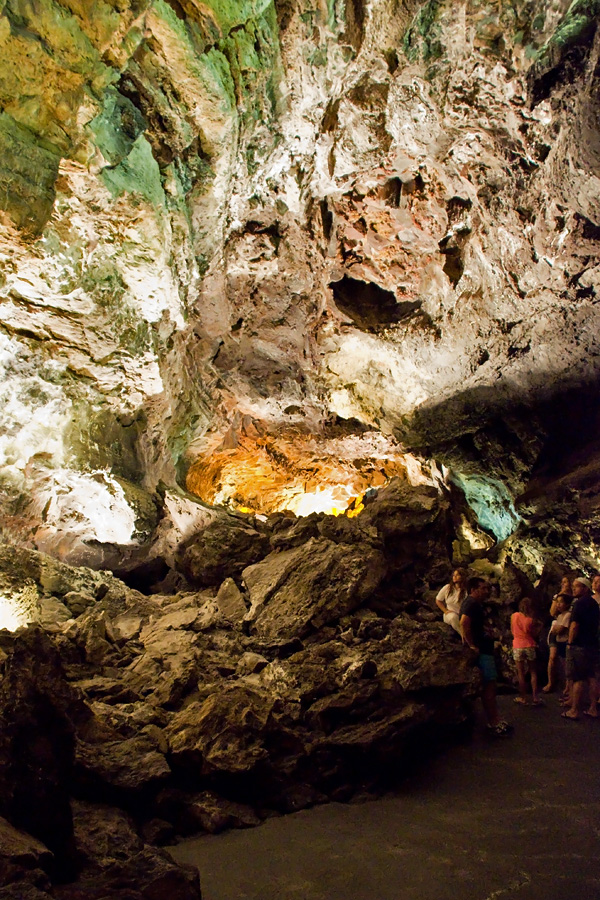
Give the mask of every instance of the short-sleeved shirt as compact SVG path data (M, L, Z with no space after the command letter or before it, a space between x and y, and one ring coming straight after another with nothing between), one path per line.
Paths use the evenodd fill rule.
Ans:
M451 582L440 589L435 600L443 602L450 612L454 612L459 614L464 596L462 591Z
M598 648L598 630L600 623L600 608L591 594L582 597L578 597L574 602L571 609L571 623L576 622L578 625L577 633L573 641L574 646L588 647L594 649Z
M513 637L513 649L523 649L536 647L537 643L536 639L532 634L534 622L532 618L527 616L520 612L514 612L511 617L511 629Z
M470 619L471 627L471 631L474 643L479 649L480 653L489 654L493 653L494 647L493 639L485 633L485 629L484 610L482 604L477 600L469 595L462 603L460 611L460 616L466 616Z
M556 625L568 629L571 621L571 611L569 610L556 616L555 622L553 622L553 626ZM556 636L556 641L559 643L565 643L568 639L568 631L564 631L558 632L557 630L551 629Z

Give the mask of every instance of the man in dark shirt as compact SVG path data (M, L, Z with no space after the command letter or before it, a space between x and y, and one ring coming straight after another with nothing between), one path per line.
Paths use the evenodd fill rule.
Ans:
M597 717L597 688L595 673L598 660L598 631L600 623L600 608L593 596L590 581L582 576L573 580L573 593L575 600L571 608L571 615L567 645L566 670L567 678L572 680L570 704L563 714L564 718L577 720L579 716L584 685L588 681L590 693L590 708L585 712L589 715Z
M482 702L489 732L498 735L508 734L513 729L508 723L500 720L497 707L496 694L496 684L497 674L493 652L494 648L493 639L486 633L483 604L490 594L490 585L482 577L471 577L467 583L468 596L462 603L460 613L460 622L464 644L477 654L477 665L482 675Z

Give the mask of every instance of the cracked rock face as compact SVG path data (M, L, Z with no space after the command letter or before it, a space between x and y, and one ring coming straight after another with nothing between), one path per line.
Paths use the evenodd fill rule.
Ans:
M463 475L495 480L512 497L523 492L546 458L574 391L583 415L568 425L581 430L597 378L600 203L597 4L566 1L428 2L380 0L213 0L170 5L162 0L120 5L6 1L0 15L2 74L0 81L0 202L1 522L13 538L75 562L112 566L156 538L159 518L173 525L172 510L186 488L209 503L227 503L261 513L290 509L337 507L413 465L406 450L437 457ZM543 484L564 477L565 453L541 472ZM180 490L178 500L165 501L164 486Z

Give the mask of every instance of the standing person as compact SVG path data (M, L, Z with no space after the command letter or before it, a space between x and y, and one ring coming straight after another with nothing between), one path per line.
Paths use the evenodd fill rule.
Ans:
M499 736L509 734L513 727L499 718L496 696L496 686L497 674L493 652L494 648L493 640L485 631L483 602L489 597L490 588L485 579L476 576L469 579L467 583L468 596L461 605L460 619L463 641L471 650L477 653L477 663L482 679L482 702L486 719L486 727L489 733Z
M542 689L545 694L554 690L557 677L558 660L566 660L566 646L570 621L570 608L572 601L572 595L565 593L560 593L554 598L550 611L554 618L548 634L549 655L547 675L548 680L546 686ZM562 700L567 700L570 694L570 689L567 684Z
M541 624L534 616L533 601L529 598L523 598L519 605L519 611L512 614L511 619L511 630L513 637L513 656L516 665L519 688L519 696L515 698L515 702L527 706L527 688L526 675L529 670L532 694L532 705L537 706L543 706L544 702L538 695L537 689L538 685L536 657L536 650Z
M467 595L467 573L465 569L458 568L453 571L450 583L445 585L438 593L436 599L436 604L443 614L443 621L450 626L462 637L462 633L460 623L460 614L461 606Z
M595 677L598 652L598 630L600 622L600 607L593 597L590 582L586 577L579 577L573 580L573 595L575 599L571 609L571 618L568 635L567 648L567 676L572 682L570 705L562 714L565 719L577 720L579 716L584 686L587 681L590 691L590 706L586 713L597 718L597 689Z

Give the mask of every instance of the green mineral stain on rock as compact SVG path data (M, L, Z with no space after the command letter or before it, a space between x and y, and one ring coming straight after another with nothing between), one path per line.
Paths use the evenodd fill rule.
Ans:
M130 424L125 424L116 417L114 411L95 406L86 401L77 399L73 402L71 423L65 434L65 442L70 452L69 464L81 471L105 470L134 484L141 481L143 474L136 450L138 438L145 426L143 417L136 419Z
M89 127L93 134L95 142L105 158L112 166L116 166L126 158L132 152L135 142L145 129L146 123L142 115L129 99L123 96L115 88L111 88L107 91L102 112L90 122Z
M219 29L222 37L229 33L235 28L245 24L252 18L256 18L262 15L268 7L272 7L272 0L204 0L203 6L212 12L215 23Z
M5 113L0 113L0 208L7 212L17 226L34 234L39 234L51 215L55 197L55 186L61 155L59 150L39 137Z
M234 83L238 103L242 105L241 113L247 115L251 121L269 121L275 113L278 102L279 92L278 87L283 76L279 53L278 29L274 7L269 7L264 17L248 22L243 29L238 29L219 45L227 58Z
M538 56L538 60L541 65L547 64L555 65L565 52L577 45L585 42L592 37L596 30L600 13L600 0L574 0L552 36L540 50Z
M443 54L443 47L440 40L441 30L437 20L441 5L440 0L429 0L416 15L403 40L403 47L406 57L412 62L417 61L421 56L425 61L437 59Z
M156 207L162 207L164 203L164 194L159 167L152 153L151 147L144 135L140 135L135 141L128 156L115 166L104 168L100 173L103 181L115 198L124 192L138 193Z
M114 262L107 259L86 270L81 279L81 286L94 300L98 308L106 317L104 328L112 334L118 342L120 348L134 357L141 356L153 347L151 328L147 321L141 318L134 308L127 303L126 294L127 288Z

